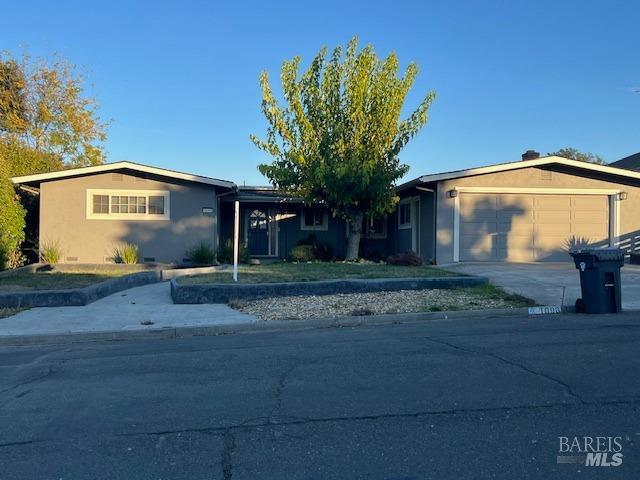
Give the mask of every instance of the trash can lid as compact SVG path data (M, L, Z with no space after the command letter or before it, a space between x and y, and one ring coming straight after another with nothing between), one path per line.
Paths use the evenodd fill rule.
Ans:
M594 256L597 260L602 261L624 261L624 252L622 249L614 247L608 247L606 248L582 248L571 252L572 256L575 255L590 255Z

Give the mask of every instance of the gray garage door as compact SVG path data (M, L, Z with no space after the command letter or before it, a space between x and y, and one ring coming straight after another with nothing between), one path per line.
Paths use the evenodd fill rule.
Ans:
M609 233L609 204L607 195L555 195L460 193L460 261L511 261L515 262L538 261L570 261L567 250L577 244L607 245Z

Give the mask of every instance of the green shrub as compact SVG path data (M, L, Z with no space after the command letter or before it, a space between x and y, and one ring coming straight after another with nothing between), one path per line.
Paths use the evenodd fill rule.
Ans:
M313 245L297 245L290 251L289 256L289 260L296 262L305 262L312 261L316 260L316 256L315 249Z
M137 264L139 257L139 249L137 245L128 243L124 243L121 247L116 247L114 250L114 259L115 263L126 264Z
M297 246L309 246L313 247L313 260L327 261L331 261L335 259L335 258L332 246L328 242L320 243L315 234L309 234L308 236L302 239L297 242ZM304 261L303 259L298 261ZM290 257L291 259L291 252Z
M13 185L9 179L10 174L7 161L4 157L3 153L0 149L0 269L11 268L11 258L14 252L18 251L21 244L24 239L25 211L21 205Z
M217 255L218 262L225 264L233 264L233 243L229 238L219 249ZM250 256L250 252L248 248L241 242L239 244L238 259L239 263L248 263Z
M57 264L61 259L63 255L62 249L58 241L51 240L49 241L42 241L40 247L40 258L42 262L50 264Z
M209 244L205 242L201 242L187 251L187 258L193 263L197 265L211 265L215 263L216 259L216 252L214 248Z

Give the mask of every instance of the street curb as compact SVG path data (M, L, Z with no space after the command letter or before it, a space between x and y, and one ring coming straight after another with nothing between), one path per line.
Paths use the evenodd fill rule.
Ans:
M43 344L54 344L84 342L182 338L196 336L214 336L248 332L300 330L383 325L427 322L431 321L482 318L506 318L514 316L529 316L527 307L520 308L413 313L337 317L303 320L262 321L232 325L190 326L140 330L126 330L56 334L0 336L0 346L13 346Z

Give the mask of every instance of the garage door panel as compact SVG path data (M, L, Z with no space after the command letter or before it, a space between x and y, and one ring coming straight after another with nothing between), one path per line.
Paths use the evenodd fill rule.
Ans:
M534 226L534 234L536 237L551 236L569 236L572 234L571 225L568 223L536 223Z
M464 235L460 237L460 246L463 248L476 248L489 249L493 248L496 242L497 236L495 235Z
M530 210L533 206L534 202L532 196L526 196L515 194L501 194L497 196L497 205L499 209L510 209L517 210L521 209Z
M519 222L532 223L534 219L533 210L499 210L497 213L497 222L508 222L512 223Z
M572 199L572 207L574 211L589 210L602 211L607 209L608 205L608 197L604 196L573 196Z
M498 228L498 224L494 221L489 221L479 222L473 221L475 222L461 222L460 226L461 230L460 229L461 235L474 235L476 236L488 234L493 234L497 232Z
M529 223L523 222L519 220L515 222L502 222L498 224L497 232L501 234L528 235L532 235L534 227L533 222Z
M608 224L608 211L586 210L582 211L572 211L572 221L576 222L585 223Z
M472 195L462 195L460 203L460 212L461 216L471 220L481 218L496 218L497 203L498 201L496 195L476 194Z
M517 235L510 234L506 235L497 235L497 247L500 249L522 249L527 248L531 249L535 246L533 236L529 235Z
M572 235L559 235L555 236L549 235L544 236L536 237L534 239L534 244L535 248L549 250L560 250L566 253L570 246L574 244L575 237Z
M479 194L462 193L460 201L470 215L460 217L460 260L549 261L570 261L567 250L578 241L586 241L593 244L602 245L608 243L609 229L609 201L606 195L591 196L585 195L504 194Z
M536 210L534 217L534 221L537 223L569 223L571 220L571 211L544 211Z
M545 195L538 195L534 197L534 207L536 210L555 211L566 211L570 210L571 206L571 198L567 196Z

